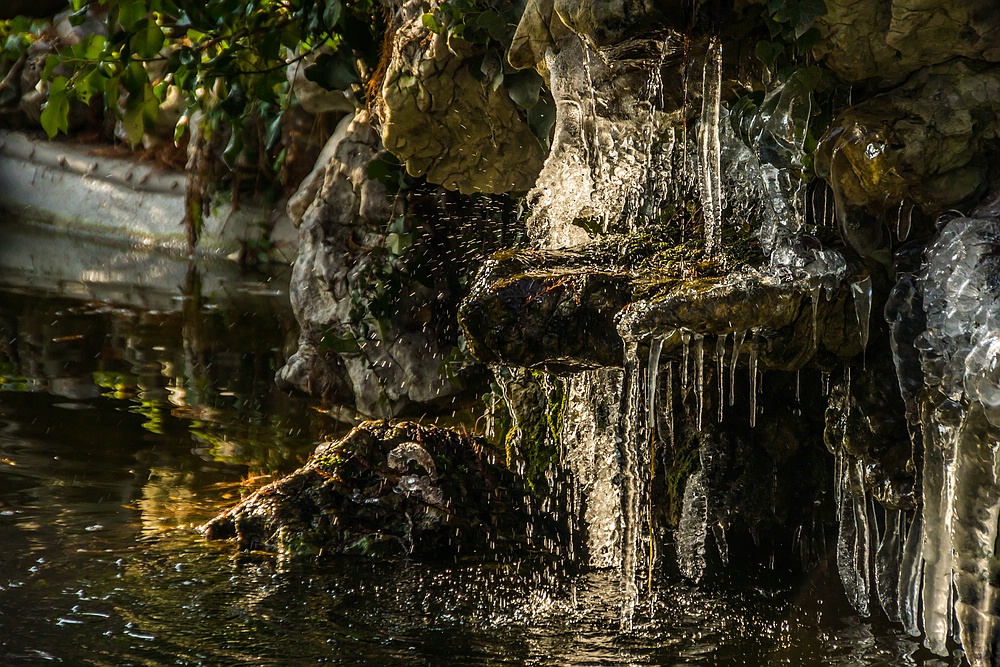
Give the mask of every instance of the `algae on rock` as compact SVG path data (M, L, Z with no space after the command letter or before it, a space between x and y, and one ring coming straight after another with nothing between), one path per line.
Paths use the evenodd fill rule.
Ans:
M438 556L522 541L526 518L522 516L524 495L515 476L496 462L496 455L480 442L446 429L413 423L364 422L338 441L321 444L303 468L250 494L244 501L202 526L201 531L208 539L235 539L240 549L271 551L286 556L345 553L356 554Z

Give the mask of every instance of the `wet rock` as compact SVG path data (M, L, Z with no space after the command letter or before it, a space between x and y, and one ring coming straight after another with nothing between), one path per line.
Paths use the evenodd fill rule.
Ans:
M993 0L826 0L827 13L815 21L821 36L812 53L844 80L853 82L871 79L884 83L895 83L922 67L939 64L957 57L970 58L1000 63L1000 10Z
M657 294L630 304L617 318L619 332L624 339L647 342L652 338L664 339L663 356L680 358L685 348L684 336L691 334L716 337L745 336L762 369L795 370L811 363L827 366L836 359L849 359L861 353L862 347L855 304L847 283L826 290L807 278L796 279L753 271L723 277L681 282L661 288Z
M559 438L561 431L566 398L564 382L560 378L543 372L514 367L494 367L495 380L502 388L501 392L512 419L512 425L505 438L508 466L519 471L532 489L541 494L548 485L547 477L556 474L558 468Z
M614 317L633 297L628 275L595 268L572 266L582 258L569 251L549 253L511 251L488 260L479 272L473 289L460 305L460 320L473 353L480 361L562 372L607 366L620 366L622 362L622 342L614 327Z
M492 86L490 81L477 79L481 66L474 57L480 55L472 45L458 38L433 33L421 24L421 12L415 11L396 33L387 72L381 91L382 139L386 148L406 163L407 172L414 176L426 176L428 181L465 194L525 191L530 188L541 167L544 156L542 148L504 88Z
M664 338L664 356L679 358L683 350L683 333L711 336L746 335L758 351L762 368L793 370L814 362L824 366L862 353L858 308L880 310L883 296L866 305L867 293L856 302L850 285L864 280L868 274L860 267L851 274L839 252L816 249L796 263L789 260L778 272L752 267L733 258L718 264L705 261L703 248L663 247L641 237L630 237L634 246L618 237L608 237L602 242L569 249L541 251L512 251L496 255L482 266L468 297L460 305L460 319L473 354L481 361L564 373L609 366L622 366L625 340L648 344L652 338ZM883 295L890 288L880 276L876 291ZM839 258L839 269L819 260Z
M891 509L912 510L916 505L915 484L915 464L912 459L912 446L907 426L906 411L897 384L885 380L895 375L890 356L873 354L864 367L853 369L832 386L826 410L825 442L832 452L842 451L862 463L865 487L884 507Z
M858 251L867 255L909 238L927 237L934 232L933 219L948 209L968 210L1000 179L995 157L1000 139L1000 67L969 61L958 60L921 70L896 89L849 108L839 115L822 139L816 155L816 171L830 183L836 197L838 221L842 237Z
M520 539L525 522L519 511L518 483L510 472L495 463L494 455L473 439L442 428L411 423L365 422L338 441L321 444L302 468L266 486L199 529L209 539L232 539L240 549L272 551L285 556L341 553L352 554L428 556L445 555L488 545L502 551L504 542Z
M327 165L318 193L304 214L299 229L299 253L293 269L290 294L301 332L298 349L278 373L278 381L333 403L353 404L366 415L391 416L413 403L426 404L442 401L455 393L459 388L439 371L455 343L441 338L435 327L426 326L449 301L438 286L414 284L411 292L400 296L385 332L354 314L357 293L380 265L376 249L384 245L384 224L393 214L384 184L368 177L368 166L380 151L380 141L365 112L343 121L334 138L333 160Z

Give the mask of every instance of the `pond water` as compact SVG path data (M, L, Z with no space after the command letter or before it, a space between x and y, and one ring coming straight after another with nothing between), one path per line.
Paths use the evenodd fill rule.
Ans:
M617 573L542 565L509 557L446 563L335 558L287 563L262 554L237 554L229 544L205 542L194 528L240 498L241 492L300 465L319 441L346 429L311 403L276 390L272 375L294 348L296 328L287 302L287 271L247 277L229 262L189 261L140 250L54 235L24 223L0 223L0 665L165 665L443 664L634 665L958 665L960 659L937 659L885 619L853 616L832 566L804 576L785 568L737 568L710 583L695 587L664 576L637 612L632 631L621 632Z

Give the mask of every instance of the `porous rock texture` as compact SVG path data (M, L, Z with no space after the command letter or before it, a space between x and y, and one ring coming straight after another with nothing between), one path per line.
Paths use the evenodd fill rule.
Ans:
M494 87L488 77L477 76L476 48L462 39L432 32L421 23L420 3L411 3L401 10L406 19L395 35L387 71L381 90L382 140L387 149L404 161L409 175L426 177L428 181L465 194L525 191L533 184L544 159L542 147L502 86Z

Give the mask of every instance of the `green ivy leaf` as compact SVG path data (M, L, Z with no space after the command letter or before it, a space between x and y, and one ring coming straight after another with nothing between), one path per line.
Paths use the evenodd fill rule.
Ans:
M235 166L236 161L243 150L244 144L242 134L238 127L233 127L229 141L223 153L223 159L227 166L231 169Z
M555 121L556 114L554 101L549 95L539 96L539 102L527 111L527 116L529 127L534 135L539 141L543 148L548 149L550 145L552 131Z
M68 133L68 119L70 108L70 103L66 93L66 89L68 82L68 78L60 76L51 82L47 101L42 111L40 121L43 128L50 139L55 137L58 132Z
M312 65L308 66L304 72L307 80L314 82L327 90L349 90L351 86L360 82L353 60L342 49L332 54L321 54Z
M510 29L507 21L502 15L497 12L489 10L485 10L478 15L475 20L475 27L487 33L491 39L502 43L507 40Z
M507 76L504 82L505 87L510 97L518 107L528 110L534 108L538 102L544 82L541 76L535 70L527 69Z
M118 4L119 10L118 18L122 28L128 31L133 29L136 24L147 15L148 11L146 4L143 0L119 0Z
M409 247L413 244L414 236L412 233L389 233L386 238L386 243L388 248L393 255L400 256L404 254Z
M269 150L273 150L278 144L282 136L282 126L283 112L279 112L270 121L267 126L266 143L266 148Z
M338 22L341 16L341 12L342 8L339 0L327 0L327 4L323 14L323 19L327 28L333 28Z
M160 26L152 18L144 18L136 23L133 33L129 40L130 48L135 55L143 59L151 59L158 56L165 42L165 36Z
M319 348L324 351L330 351L340 354L349 354L361 352L361 348L355 336L350 332L343 332L338 334L331 331L326 331L321 334L319 344Z
M773 73L778 59L784 50L784 46L780 43L775 43L763 41L759 41L756 45L755 50L755 54L769 71Z
M123 85L129 93L122 118L127 140L131 145L136 146L141 141L146 129L154 124L159 114L159 102L144 68L138 62L133 62L126 71L123 81Z
M801 38L813 25L816 18L826 15L828 11L824 0L799 0L798 9L798 20L795 26L795 35L796 39Z

